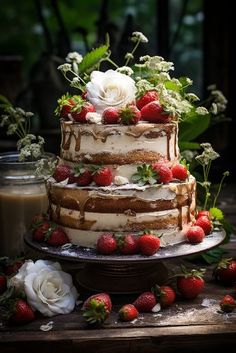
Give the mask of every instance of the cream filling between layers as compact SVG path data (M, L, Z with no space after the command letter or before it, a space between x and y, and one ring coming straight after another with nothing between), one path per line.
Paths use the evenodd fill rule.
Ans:
M162 222L166 220L167 221L174 218L178 221L179 213L179 209L172 209L170 210L158 211L142 213L106 213L84 212L84 217L83 215L84 222L89 222L90 226L90 230L113 231L117 232L124 231L124 229L129 229L129 224L141 224L147 222L157 222L158 218ZM78 220L78 229L81 223L80 219L81 215L79 211L75 210L72 210L62 207L60 209L60 218L66 217L74 220ZM188 216L188 206L184 206L182 209L182 216L183 218ZM54 212L56 213L57 207L53 203L51 206Z

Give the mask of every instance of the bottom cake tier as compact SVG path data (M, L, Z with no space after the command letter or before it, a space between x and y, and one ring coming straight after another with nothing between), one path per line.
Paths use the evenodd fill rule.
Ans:
M140 186L136 184L128 184L121 186L117 186L99 187L95 186L85 187L78 187L74 184L55 183L52 179L48 181L48 191L51 219L63 227L72 243L84 247L95 247L98 237L105 232L120 233L130 233L141 234L146 230L155 232L157 234L161 235L161 247L179 243L185 240L185 232L189 225L194 221L196 202L196 182L194 177L190 176L185 182L172 182L168 184L160 184Z

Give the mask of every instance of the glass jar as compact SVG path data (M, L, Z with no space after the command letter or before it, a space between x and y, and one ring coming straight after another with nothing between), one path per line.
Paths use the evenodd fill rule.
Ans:
M48 201L44 179L35 175L36 162L27 161L25 162L19 162L18 159L19 154L15 152L0 153L0 256L4 256L13 257L22 255L25 251L23 236L30 225L35 214L46 212L48 207ZM55 156L51 154L46 154L47 158L52 158Z

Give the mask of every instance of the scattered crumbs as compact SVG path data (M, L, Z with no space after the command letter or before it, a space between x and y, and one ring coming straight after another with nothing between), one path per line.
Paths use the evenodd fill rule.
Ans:
M62 251L63 250L66 250L72 247L72 243L67 243L61 246Z
M40 330L45 332L50 331L53 327L54 322L52 321L47 322L49 323L40 326Z
M216 304L217 302L217 300L213 299L206 298L204 299L203 300L201 304L201 306L206 307L210 307Z
M162 317L162 314L158 313L160 314L153 314L153 317Z
M137 318L135 319L130 322L131 324L135 324L138 320Z

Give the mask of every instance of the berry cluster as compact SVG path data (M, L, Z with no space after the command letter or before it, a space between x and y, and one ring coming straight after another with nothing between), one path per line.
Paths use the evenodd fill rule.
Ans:
M112 233L104 233L98 238L96 248L97 252L101 254L106 255L114 254L115 252L126 255L136 254L140 253L144 255L149 255L147 256L153 255L159 250L160 246L160 239L157 235L145 233L139 236L131 233L124 235L116 235Z

